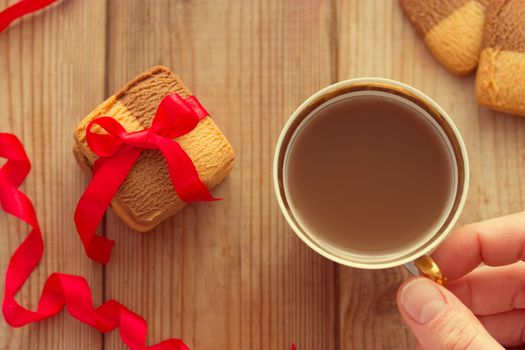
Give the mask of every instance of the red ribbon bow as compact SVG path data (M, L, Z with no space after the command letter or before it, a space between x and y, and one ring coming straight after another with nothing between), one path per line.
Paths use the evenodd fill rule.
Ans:
M96 230L109 204L141 153L145 149L157 149L162 153L167 162L170 179L178 196L185 202L189 203L197 201L211 201L215 199L200 179L197 171L191 159L177 142L172 139L188 133L196 127L199 121L208 115L206 111L194 96L184 99L175 93L165 97L159 105L150 128L135 132L127 132L113 117L98 117L88 124L87 131L87 142L91 150L99 157L94 164L93 178L78 203L75 213L75 224L88 256L94 260L104 264L108 262L114 242L101 236L96 236ZM95 124L103 128L108 134L98 134L92 132L92 128Z
M2 309L7 323L13 327L18 327L43 320L59 313L65 306L72 316L104 333L120 327L120 335L123 342L131 349L189 350L180 339L170 339L146 348L146 334L147 328L145 320L115 300L108 301L97 308L93 307L92 295L89 285L83 277L61 273L54 273L49 276L45 283L36 311L26 309L16 301L15 296L22 287L38 264L43 254L44 247L42 236L33 206L29 198L22 192L18 188L29 173L31 165L23 147L19 140L12 134L0 133L0 157L8 159L6 163L0 168L0 203L4 211L28 223L33 229L11 257L7 269L5 281L5 291Z

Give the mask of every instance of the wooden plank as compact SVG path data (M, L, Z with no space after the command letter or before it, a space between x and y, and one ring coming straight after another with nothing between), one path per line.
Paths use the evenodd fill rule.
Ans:
M65 1L16 23L0 36L0 104L1 108L0 131L14 133L22 139L33 165L33 170L23 188L34 202L44 234L45 250L43 261L23 289L19 299L23 305L35 308L46 277L56 271L85 275L91 285L98 304L101 300L102 290L102 268L95 265L87 259L76 234L73 222L73 211L87 180L77 167L71 152L73 128L77 121L103 98L104 78L105 0ZM64 314L44 322L19 329L11 329L4 321L0 322L0 349L102 349L102 336L96 331ZM0 214L0 270L3 274L7 266L8 258L27 233L27 226L19 224L15 219ZM0 0L1 10L15 1ZM0 287L3 291L3 278L0 278Z
M226 199L222 202L193 205L148 234L140 234L130 231L111 213L107 219L107 235L117 240L115 251L106 273L106 298L117 298L142 314L150 323L150 343L171 336L181 337L192 349L286 349L293 340L302 349L334 348L335 310L334 270L332 263L315 254L296 238L284 223L273 195L271 168L274 145L285 119L302 100L321 87L331 82L330 54L331 46L329 18L331 9L327 1L291 2L277 0L204 2L120 0L110 2L109 23L109 86L112 91L141 71L155 64L166 64L181 76L187 85L201 100L233 145L237 156L232 174L214 194ZM120 346L115 334L107 337L107 348L115 349Z
M471 163L471 187L465 209L459 221L460 225L522 210L524 206L524 163L525 119L484 110L477 106L474 94L474 77L455 77L436 62L403 14L398 1L382 0L357 0L353 1L337 0L338 64L338 80L362 76L379 76L399 80L414 86L432 97L447 110L461 131L466 143ZM402 324L398 316L394 298L398 286L408 275L402 268L380 271L362 271L340 267L340 315L341 349L367 349L410 348L414 346L414 338Z

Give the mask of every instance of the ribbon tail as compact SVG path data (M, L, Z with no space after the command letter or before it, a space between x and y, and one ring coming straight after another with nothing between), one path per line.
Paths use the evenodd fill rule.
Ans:
M39 310L35 312L27 309L22 306L16 301L15 297L25 282L29 277L38 264L42 256L43 250L43 243L40 231L36 227L31 232L15 252L10 259L5 278L5 291L2 309L6 322L13 327L18 327L50 317L59 312L64 304L51 293L48 298L43 298L39 304ZM41 311L41 305L46 306Z
M124 144L112 157L106 158L100 158L94 165L95 170L92 179L79 201L75 211L74 218L78 233L81 239L87 254L90 258L105 265L109 260L114 242L102 236L97 236L96 231L103 217L113 198L141 153L141 150Z
M46 318L60 311L62 307L61 301L51 297L45 304L49 307L48 313L44 314L26 309L17 302L15 297L38 264L42 256L44 247L42 238L33 205L27 196L17 188L25 179L31 166L24 149L19 140L13 134L0 133L0 156L8 160L0 170L0 203L3 210L7 213L29 224L32 228L28 235L12 255L6 271L2 309L6 322L13 327L17 327Z
M177 142L171 140L166 138L158 138L156 141L159 148L167 161L169 174L175 190L178 196L185 202L189 203L199 201L213 201L218 199L214 198L200 178L197 170L192 160Z
M10 185L14 188L18 187L24 180L27 176L31 168L31 165L23 146L15 135L7 133L0 133L0 157L8 159L8 161L2 168L2 177L7 181L9 181Z
M36 11L48 6L57 1L58 0L21 0L8 7L4 10L0 12L0 33L6 29L12 22L21 17L25 15Z
M155 350L189 350L189 348L184 344L182 340L178 339L169 339L164 341L163 341L155 345L148 347L148 349Z
M16 301L15 296L37 266L43 254L44 248L42 236L31 200L17 188L24 180L30 168L30 164L22 145L14 135L0 133L0 157L7 158L7 162L0 168L0 203L4 211L31 225L33 229L10 258L6 273L2 309L6 322L14 328L37 322L57 314L65 307L71 315L80 321L93 327L102 332L107 332L119 327L122 340L129 348L139 350L149 349L164 350L187 350L186 346L178 339L171 339L146 348L147 325L144 319L116 301L108 301L95 309L93 305L92 294L88 283L83 277L58 273L51 274L46 281L36 311L26 309ZM126 157L126 166L131 167L141 151L131 152L124 150L119 157ZM104 173L104 168L111 166L122 166L122 162L116 165L104 162L96 174ZM87 201L91 205L98 204ZM122 169L126 175L127 170Z

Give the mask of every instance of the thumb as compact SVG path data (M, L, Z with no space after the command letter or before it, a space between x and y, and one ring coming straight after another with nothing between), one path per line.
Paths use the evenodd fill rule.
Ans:
M426 278L420 278L410 279L401 286L398 292L397 301L401 314L405 322L411 329L425 350L474 350L485 349L490 350L503 349L503 347L494 340L468 308L464 305L450 292L436 283Z

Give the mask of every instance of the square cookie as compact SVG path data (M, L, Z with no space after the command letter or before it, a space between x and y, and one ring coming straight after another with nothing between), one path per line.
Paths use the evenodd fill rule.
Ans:
M166 67L156 66L139 75L100 105L80 122L74 133L75 142L74 154L82 169L90 173L97 156L89 149L86 138L86 128L90 121L100 116L110 116L118 120L128 132L137 131L151 126L157 107L162 99L168 94L177 93L184 99L191 95L180 79ZM132 228L138 231L148 231L187 205L176 194L170 179L166 162L159 150L144 150L111 202L111 206L120 218ZM232 146L209 116L201 120L191 132L176 139L176 140L193 161L202 181L210 190L220 183L229 173L233 165L234 153Z

